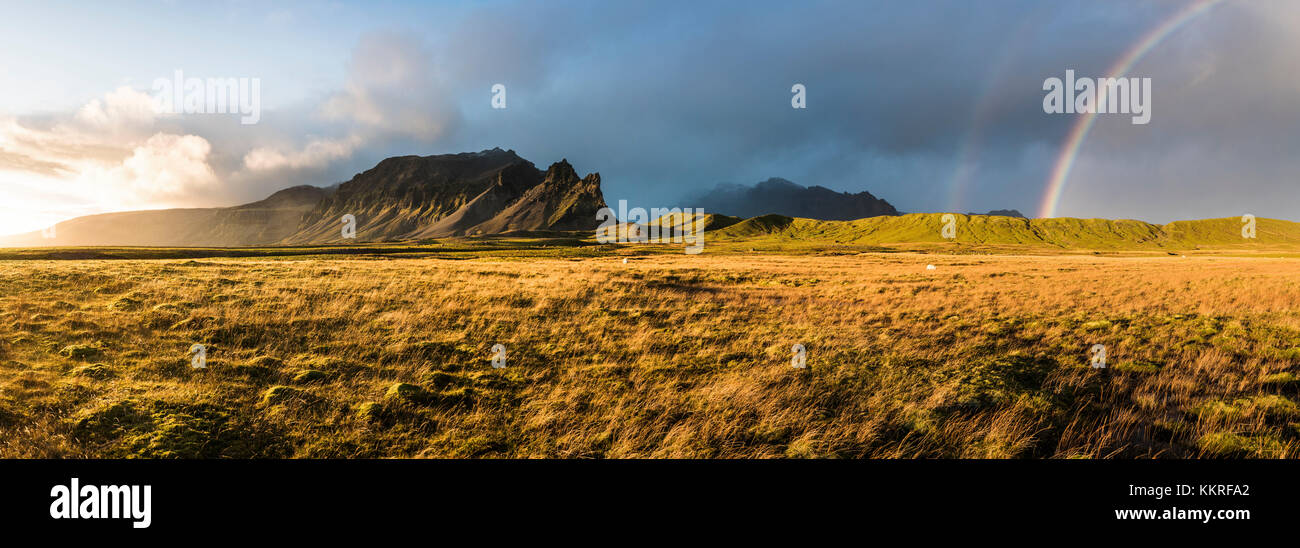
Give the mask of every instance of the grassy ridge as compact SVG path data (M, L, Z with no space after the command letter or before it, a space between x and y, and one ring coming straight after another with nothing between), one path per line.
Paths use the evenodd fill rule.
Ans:
M1257 220L1257 238L1245 239L1241 234L1242 224L1239 218L1229 218L1174 222L1163 226L1134 220L1084 219L1068 218L1032 219L978 215L955 215L956 238L948 241L942 237L943 213L926 213L888 217L875 217L850 221L826 221L770 215L752 218L716 231L711 236L716 240L766 240L881 245L915 243L942 243L1031 246L1070 249L1132 250L1218 248L1300 248L1300 223L1262 218Z
M1264 218L1257 219L1256 239L1243 239L1240 218L1178 221L1161 226L1134 220L1081 219L1071 218L1033 219L979 215L955 215L956 239L942 238L943 214L914 214L866 218L852 221L827 221L771 215L744 219L707 213L703 219L709 253L773 252L790 254L907 251L951 253L1058 253L1083 251L1146 254L1162 252L1226 252L1230 254L1265 252L1284 257L1300 252L1300 223ZM593 232L532 231L482 236L390 242L362 242L346 245L271 246L236 248L204 247L60 247L0 249L0 260L62 260L274 257L381 256L464 258L504 256L525 257L589 257L681 253L680 243L646 244L600 244ZM693 229L693 215L663 218L639 227L643 234L681 235ZM628 224L606 228L609 236L627 235Z

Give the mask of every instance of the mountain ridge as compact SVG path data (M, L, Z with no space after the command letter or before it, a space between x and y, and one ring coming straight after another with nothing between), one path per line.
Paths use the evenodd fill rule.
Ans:
M839 192L817 185L806 187L779 177L773 177L751 186L729 183L718 184L710 190L696 196L689 201L692 207L700 207L708 211L745 218L749 218L769 214L775 214L824 220L850 220L883 215L898 215L899 211L886 200L878 198L866 191L857 193Z
M386 241L520 231L587 230L596 228L596 211L605 206L598 172L581 177L565 159L543 171L511 150L495 149L444 155L391 157L341 183L326 188L302 185L281 189L262 200L236 206L212 208L184 208L120 212L79 217L55 224L53 238L47 238L39 231L0 238L0 247L81 246L232 247ZM345 238L342 229L345 214L356 220L356 239Z
M512 151L495 148L478 152L388 158L346 181L326 187L303 185L282 189L259 201L223 208L189 208L108 213L75 218L56 224L54 239L45 239L40 231L0 238L0 247L97 246L186 247L240 247L401 241L489 234L597 230L599 209L606 207L599 172L580 177L566 158L552 164L544 171ZM1013 210L994 210L988 214L902 213L866 192L852 195L773 178L759 184L768 190L804 192L827 197L827 209L834 209L834 199L857 196L866 199L853 208L878 201L894 213L846 220L828 220L770 213L741 217L707 209L703 224L710 240L763 240L866 244L918 243L1032 246L1072 249L1185 249L1200 246L1226 247L1276 245L1300 248L1300 223L1257 218L1257 239L1241 238L1242 224L1238 218L1177 221L1160 225L1134 220L1056 218L1026 219ZM356 239L343 238L343 216L355 218ZM941 237L946 215L953 215L955 239ZM683 219L650 222L680 224Z

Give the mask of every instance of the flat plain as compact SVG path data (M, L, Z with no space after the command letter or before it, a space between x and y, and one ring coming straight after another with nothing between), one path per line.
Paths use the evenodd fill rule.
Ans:
M0 457L361 458L397 457L704 458L1293 458L1300 455L1300 262L1289 257L1146 254L1045 254L840 251L781 254L731 244L700 255L593 250L560 244L528 253L349 253L336 255L50 260L0 260ZM1106 369L1091 368L1092 347L1105 345ZM204 344L207 367L195 369L189 349ZM807 368L791 367L794 344L804 345ZM491 365L497 343L505 348L505 368Z

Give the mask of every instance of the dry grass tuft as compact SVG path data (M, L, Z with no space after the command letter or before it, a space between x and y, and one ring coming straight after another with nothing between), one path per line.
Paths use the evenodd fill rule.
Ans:
M1290 259L1218 258L949 256L897 254L651 256L624 264L619 257L444 260L402 259L23 261L0 262L0 457L373 457L1000 458L1295 457L1299 455L1300 265ZM191 369L187 350L196 342L207 346L207 370ZM1091 345L1107 345L1107 371L1086 366ZM795 342L807 347L807 370L792 369L790 348ZM507 347L507 368L493 369L491 347Z

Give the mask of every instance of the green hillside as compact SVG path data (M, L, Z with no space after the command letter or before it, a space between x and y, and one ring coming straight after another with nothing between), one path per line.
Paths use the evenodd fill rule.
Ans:
M956 238L946 240L942 235L944 213L927 213L877 217L848 221L825 221L769 215L748 219L715 231L709 235L714 241L741 240L763 240L776 242L828 243L878 245L916 243L1051 247L1066 249L1126 250L1221 248L1300 249L1300 223L1271 219L1257 219L1256 238L1243 238L1241 218L1229 218L1174 222L1163 226L1134 220L1082 219L1070 218L1030 219L998 216L953 214Z

